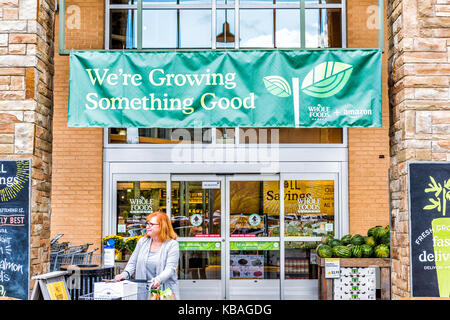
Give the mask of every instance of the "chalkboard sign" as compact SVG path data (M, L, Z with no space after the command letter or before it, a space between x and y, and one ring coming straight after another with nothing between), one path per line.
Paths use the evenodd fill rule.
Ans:
M31 160L18 160L0 160L0 296L16 298L26 300L29 295L29 272L30 214L30 184Z
M419 297L450 297L450 291L450 174L450 162L411 162L409 166L409 186L410 241L412 296Z

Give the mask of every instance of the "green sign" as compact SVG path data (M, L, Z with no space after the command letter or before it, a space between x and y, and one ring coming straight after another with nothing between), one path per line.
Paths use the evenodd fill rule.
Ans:
M179 250L182 251L220 251L221 247L221 246L220 242L179 242Z
M279 242L273 241L252 241L248 242L230 242L230 250L279 250Z
M382 102L381 51L372 49L346 49L342 50L253 50L163 51L148 52L112 51L71 51L70 58L68 125L72 127L135 127L184 128L209 127L382 127Z

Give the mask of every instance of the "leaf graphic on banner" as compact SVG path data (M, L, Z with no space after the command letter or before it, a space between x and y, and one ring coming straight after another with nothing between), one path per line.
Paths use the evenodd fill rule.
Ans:
M334 95L341 91L348 81L353 70L352 66L344 63L329 61L317 65L314 69L309 72L303 81L302 86L303 92L308 95L319 98L326 98Z
M291 89L289 83L283 78L279 76L267 76L263 78L263 81L267 90L272 94L279 97L289 97L291 94Z

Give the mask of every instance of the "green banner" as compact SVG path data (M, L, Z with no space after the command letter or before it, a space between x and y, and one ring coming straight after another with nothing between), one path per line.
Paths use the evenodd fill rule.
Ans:
M221 247L221 243L219 242L179 242L179 250L182 251L220 251Z
M238 242L234 241L236 242L230 242L230 250L279 250L279 242L273 241L262 241Z
M252 50L164 51L146 52L114 51L72 51L70 56L68 127L133 127L184 128L209 127L382 127L382 76L381 51L376 49L344 49L340 50Z

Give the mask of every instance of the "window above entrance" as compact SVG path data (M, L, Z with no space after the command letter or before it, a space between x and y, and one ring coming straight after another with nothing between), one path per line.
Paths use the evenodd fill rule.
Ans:
M344 12L341 1L308 0L302 1L292 0L162 0L162 1L110 0L107 6L108 21L106 49L158 49L197 48L210 49L265 48L343 48Z
M215 128L179 129L149 128L130 129L124 128L110 128L108 131L108 144L176 144L180 143L195 144L242 144L246 145L251 144L343 144L343 128L237 128Z

